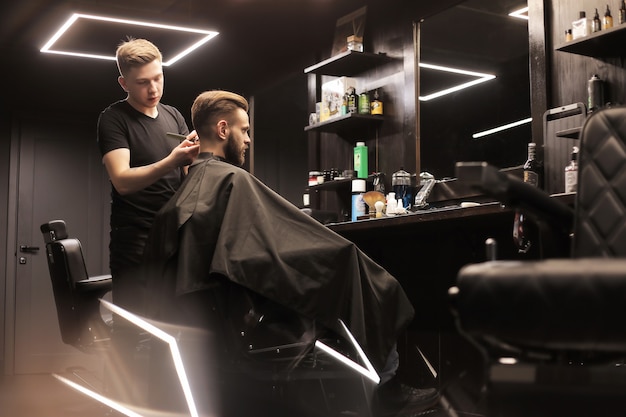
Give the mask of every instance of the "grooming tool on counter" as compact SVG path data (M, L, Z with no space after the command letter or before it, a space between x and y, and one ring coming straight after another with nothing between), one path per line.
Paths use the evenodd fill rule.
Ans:
M417 194L416 193L414 204L414 208L421 208L427 206L427 199L431 192L436 182L435 177L431 174L423 171L420 175L420 182L422 186Z

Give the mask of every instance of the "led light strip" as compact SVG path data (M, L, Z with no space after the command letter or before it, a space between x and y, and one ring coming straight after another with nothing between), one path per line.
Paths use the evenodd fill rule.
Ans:
M143 417L142 415L135 412L123 406L117 402L112 400L68 379L57 374L52 373L52 376L65 384L86 395L110 407L124 415L130 417Z
M419 62L420 67L434 70L459 74L477 77L477 79L445 89L436 92L428 95L418 97L422 101L428 101L475 85L495 79L495 75L471 71L455 68Z
M180 352L175 337L165 332L138 316L128 311L105 300L101 299L101 303L112 312L120 316L163 341L169 345L172 357L187 404L191 417L200 417L195 404Z
M473 134L471 137L475 139L496 133L505 130L525 124L532 122L532 118L527 118L522 120L521 120L507 124L487 130Z
M509 12L509 16L518 18L522 19L527 20L529 19L528 14L529 7L524 7L522 8L514 11L510 13Z
M61 36L80 18L110 22L130 25L150 27L161 29L201 34L207 35L200 40L176 55L172 58L162 63L163 66L168 66L173 64L210 40L220 32L203 30L191 28L154 23L92 15L74 13L61 27L46 43L39 52L91 58L107 60L115 60L115 56L101 55L66 51L51 49Z
M356 340L342 320L338 320L353 346L365 364L366 368L362 366L318 340L316 340L315 347L318 348L352 369L360 373L372 381L376 384L380 383L380 378L369 360Z

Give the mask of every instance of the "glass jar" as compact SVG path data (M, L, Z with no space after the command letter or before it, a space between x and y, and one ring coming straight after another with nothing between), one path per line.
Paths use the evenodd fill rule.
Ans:
M364 38L353 35L347 37L347 49L351 51L362 52L363 52L363 39Z

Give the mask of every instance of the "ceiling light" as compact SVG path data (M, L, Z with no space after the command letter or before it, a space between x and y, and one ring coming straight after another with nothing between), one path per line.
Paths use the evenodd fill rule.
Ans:
M98 51L92 52L61 47L54 48L55 44L63 43L75 45L83 39L88 37L84 32L89 31L90 27L81 27L82 32L71 33L79 24L104 22L114 25L134 26L139 29L148 29L166 33L170 38L173 33L183 34L184 43L173 46L171 51L163 51L163 66L171 65L218 35L218 32L178 26L167 25L151 22L146 22L76 13L71 16L40 50L41 52L115 61L115 54L104 54ZM115 32L116 39L112 42L120 43L128 34ZM137 38L142 36L131 36ZM111 50L117 46L116 44Z
M529 19L528 12L529 8L527 6L509 13L509 16L527 20Z
M471 137L475 139L496 133L505 130L525 124L532 122L532 118L527 118L522 120L521 120L507 124L487 130L473 134Z
M425 96L421 96L418 98L422 101L427 101L476 85L496 78L495 75L471 71L455 68L419 62L420 67L437 71L441 71L470 76L478 78L474 80L447 88Z

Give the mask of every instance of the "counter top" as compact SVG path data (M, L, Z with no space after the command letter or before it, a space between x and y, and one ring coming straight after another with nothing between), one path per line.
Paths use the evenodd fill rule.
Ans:
M498 202L488 202L472 207L462 207L458 204L428 209L419 210L415 212L387 217L360 220L355 222L348 222L334 223L327 225L330 229L341 234L347 233L360 232L372 232L423 225L438 225L444 222L449 222L471 218L479 218L484 216L505 215L512 215L513 209L502 205ZM575 196L575 193L565 193L550 196L568 205L573 205Z
M491 203L485 203L477 206L462 208L458 205L428 209L419 210L415 212L387 217L360 220L355 222L345 222L328 224L328 227L337 232L347 231L370 230L376 230L382 228L398 227L416 223L439 221L443 220L494 214L510 210L496 202Z

